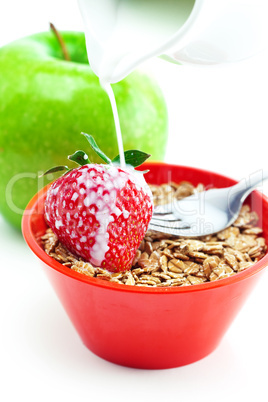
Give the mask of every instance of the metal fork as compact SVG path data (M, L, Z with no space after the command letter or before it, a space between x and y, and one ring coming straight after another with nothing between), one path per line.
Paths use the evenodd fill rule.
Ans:
M195 194L178 201L174 200L173 202L155 207L153 215L149 227L149 229L177 236L192 237L197 237L212 234L220 231L230 226L237 219L243 203L247 196L259 185L264 181L268 179L268 171L265 172L261 170L242 180L235 185L230 187L218 189L212 189Z

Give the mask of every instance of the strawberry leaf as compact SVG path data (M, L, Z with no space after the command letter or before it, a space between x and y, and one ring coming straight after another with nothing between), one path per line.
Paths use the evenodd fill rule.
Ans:
M97 154L102 160L108 164L112 163L111 162L111 160L101 151L93 137L90 135L82 132L81 134L85 136L87 139L91 147Z
M148 159L151 155L138 150L128 150L124 152L126 165L127 164L132 166L135 167L139 166ZM112 163L120 163L120 157L118 154L112 161Z
M41 175L40 176L40 177L44 176L48 174L56 173L57 172L66 170L68 171L70 170L67 166L61 165L59 166L58 166L51 168L46 171Z
M73 154L68 156L68 159L74 162L75 162L81 166L91 163L89 159L87 154L83 151L79 150Z

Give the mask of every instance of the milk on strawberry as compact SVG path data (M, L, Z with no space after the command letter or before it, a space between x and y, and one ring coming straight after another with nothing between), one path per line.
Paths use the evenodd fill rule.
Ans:
M105 165L87 164L70 171L56 180L48 190L45 205L45 218L48 224L68 250L90 262L95 266L105 268L111 271L115 271L129 269L139 245L147 230L152 214L152 200L151 193L144 180L142 173L128 167L123 170L117 166L109 164Z

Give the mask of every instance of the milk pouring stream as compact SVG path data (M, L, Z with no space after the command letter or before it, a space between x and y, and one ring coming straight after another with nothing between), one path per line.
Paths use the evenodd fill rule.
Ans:
M85 26L85 32L88 58L92 69L99 78L111 101L116 124L117 135L122 166L124 167L123 148L119 122L112 90L110 84L120 81L144 61L154 56L161 56L168 60L180 63L205 64L213 64L237 61L251 56L267 46L268 29L267 18L268 4L267 0L78 0Z
M114 94L111 86L109 82L104 81L100 81L101 84L103 88L106 92L109 98L111 104L114 120L116 133L119 152L120 160L120 165L123 170L125 167L125 161L123 143L121 130L119 117Z

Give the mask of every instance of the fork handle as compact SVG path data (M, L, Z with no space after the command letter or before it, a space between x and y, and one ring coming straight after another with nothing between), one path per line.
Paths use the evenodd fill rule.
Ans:
M233 187L235 190L240 196L242 201L244 201L247 196L259 185L263 183L263 181L267 180L268 178L268 171L266 170L258 170L252 174L247 178L245 178L241 180Z

